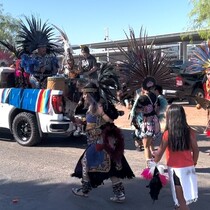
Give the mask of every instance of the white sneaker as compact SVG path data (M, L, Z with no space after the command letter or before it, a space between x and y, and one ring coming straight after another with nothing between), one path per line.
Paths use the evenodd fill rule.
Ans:
M87 193L83 193L82 188L72 188L72 191L74 195L84 197L88 197L88 194Z
M114 202L121 203L123 203L125 200L125 196L123 193L120 195L115 195L112 197L110 197L110 200Z
M75 132L74 130L73 136L80 136L81 134L81 132L77 130Z

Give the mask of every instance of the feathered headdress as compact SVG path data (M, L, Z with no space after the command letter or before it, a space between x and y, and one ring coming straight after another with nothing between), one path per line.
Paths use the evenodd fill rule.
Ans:
M21 55L25 52L25 50L21 48L17 48L16 46L12 44L7 41L1 41L0 39L0 44L1 44L11 52L15 58L20 59Z
M116 119L119 115L119 113L113 104L113 102L114 102L118 101L116 92L119 90L119 84L117 75L113 66L113 65L106 63L107 64L103 64L99 71L98 79L97 84L93 82L90 83L85 86L82 91L87 93L91 93L96 101L98 102L100 99L103 104L105 113L112 119Z
M170 75L170 69L167 67L170 61L166 56L166 54L163 54L160 49L154 49L154 40L149 44L146 33L146 31L142 37L142 27L140 33L140 38L137 40L135 37L134 31L130 28L130 37L126 34L128 45L128 51L122 47L118 46L118 47L121 52L125 57L125 61L121 61L124 63L124 68L127 68L127 71L129 71L129 80L127 86L127 95L131 94L135 91L143 86L148 89L156 84L158 84L164 87L169 87L173 84L176 84L171 81L175 79Z
M58 41L63 43L64 49L65 54L67 55L69 53L73 54L73 50L68 37L66 33L67 32L65 32L61 29L55 25L53 23L53 25L60 33L59 39Z
M186 69L191 73L196 73L203 72L205 74L206 69L210 68L210 39L208 42L204 42L200 45L196 47L190 60L193 63Z
M114 66L109 63L104 63L99 70L98 77L98 84L102 97L110 101L118 101L117 97L116 96L116 91L119 90L120 87L117 74L115 70Z
M99 92L101 96L106 102L109 101L111 102L118 101L116 94L116 91L119 90L119 86L118 77L115 71L114 66L108 63L104 63L106 64L102 64L102 66L99 70L97 84L97 88L87 87L86 86L83 88L83 92L91 93L98 92Z
M58 39L58 42L62 44L64 52L63 66L65 62L69 59L74 60L73 56L72 53L73 55L73 50L68 37L66 33L61 29L55 25L53 25L60 33L60 35Z
M40 19L36 18L32 15L31 19L25 16L26 21L27 25L21 20L20 23L20 30L18 34L18 36L19 40L17 42L21 48L26 49L28 49L31 53L39 47L44 46L47 48L47 52L48 54L52 53L54 54L58 52L57 50L58 46L54 41L53 35L54 37L53 27L49 26L47 22L46 21L43 25Z

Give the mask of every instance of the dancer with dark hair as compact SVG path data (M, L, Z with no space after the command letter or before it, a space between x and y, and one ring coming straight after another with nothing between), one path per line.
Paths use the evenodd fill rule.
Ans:
M124 91L128 96L137 90L143 88L144 94L137 98L134 104L135 104L132 110L137 116L141 111L142 115L142 120L139 124L139 138L141 138L144 146L144 148L146 163L149 162L152 157L151 149L152 143L160 134L160 126L159 121L157 116L158 112L159 103L157 97L154 93L154 88L156 84L169 87L173 83L171 82L173 79L170 73L168 66L169 61L166 56L159 50L155 50L153 43L148 40L146 34L142 37L142 28L140 34L140 38L137 40L135 37L134 31L130 28L130 36L127 35L129 50L125 51L123 47L118 47L121 52L125 57L123 64L124 68L127 69L129 77L126 89Z
M25 16L26 24L21 19L20 24L20 31L18 34L18 40L17 42L22 49L28 48L29 53L25 54L25 52L21 57L21 66L26 72L30 74L30 79L29 77L30 83L32 88L47 88L47 77L55 76L58 72L59 66L57 57L54 55L60 51L56 42L53 42L53 27L49 26L46 21L43 25L41 19L37 19L32 15L31 19Z
M161 130L160 129L160 124L157 115L160 106L159 101L157 97L153 92L152 90L154 89L155 84L155 80L151 77L152 78L148 77L146 78L143 84L142 91L143 92L138 99L136 105L134 109L137 113L141 113L142 115L142 119L139 123L139 127L140 131L139 136L140 139L141 137L144 148L145 158L148 163L152 158L152 151L154 150L154 146L153 142L155 137L159 135L160 135Z
M198 159L199 153L195 131L189 126L186 119L186 115L183 107L179 105L173 104L168 108L166 115L166 126L159 149L154 154L155 156L154 161L159 162L162 158L164 151L166 156L166 163L168 167L168 171L171 185L172 194L176 207L181 210L189 210L188 204L196 201L198 197L197 176L196 177L195 167L197 163Z
M82 155L77 164L74 172L72 175L73 177L77 177L82 179L82 184L81 188L72 188L73 193L78 196L88 197L88 193L90 192L92 188L96 188L103 183L103 181L110 178L112 182L114 196L110 198L111 201L118 202L123 202L125 199L125 192L123 184L121 179L128 178L130 179L134 177L133 173L123 154L124 152L124 139L120 129L114 125L113 121L118 117L118 112L114 106L111 102L107 102L101 95L99 89L95 83L89 83L84 87L83 92L83 96L85 103L85 105L88 109L86 116L86 128L88 147Z

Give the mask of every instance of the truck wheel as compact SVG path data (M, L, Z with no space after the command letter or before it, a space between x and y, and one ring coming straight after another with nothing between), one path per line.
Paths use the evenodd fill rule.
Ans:
M201 88L197 88L193 91L192 95L195 96L202 98L204 98L205 97L204 92ZM196 101L192 99L189 99L189 103L192 105L196 105Z
M12 130L14 138L20 145L25 146L33 146L37 144L41 141L41 138L39 132L35 115L25 112L21 112L15 117L13 122L12 125Z

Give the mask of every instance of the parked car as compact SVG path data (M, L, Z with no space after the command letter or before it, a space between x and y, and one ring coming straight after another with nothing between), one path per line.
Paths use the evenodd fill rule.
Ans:
M167 89L163 91L163 93L167 99L171 102L176 99L181 100L188 100L190 104L195 104L195 102L192 96L197 96L203 98L205 97L205 95L203 87L203 74L199 73L195 74L185 74L181 73L176 75L174 90L169 90Z
M190 97L193 96L197 96L203 98L205 97L205 95L203 87L203 79L204 75L201 73L191 74L187 73L183 73L179 75L177 75L176 79L177 93L176 93L179 98L183 99L187 98L190 104L195 104L195 101Z
M23 146L32 146L36 145L41 142L42 139L49 134L57 136L68 136L72 135L76 128L73 121L70 118L65 112L66 106L64 94L62 90L38 89L27 89L10 87L14 78L10 76L14 74L15 70L11 68L5 67L0 67L0 114L1 118L0 123L0 128L9 130L13 137L16 142Z
M169 67L171 71L171 73L176 73L174 74L179 73L180 73L180 72L183 68L183 60L174 60L170 62Z
M190 74L187 69L191 64L190 60L185 62L181 65L180 66L181 62L176 61L174 64L170 66L171 70L171 74L173 74L175 78L174 85L169 89L164 89L163 93L170 103L174 100L183 100L187 99L188 100L190 104L195 104L195 102L192 97L193 96L197 96L203 98L204 98L203 79L203 74L201 73Z

